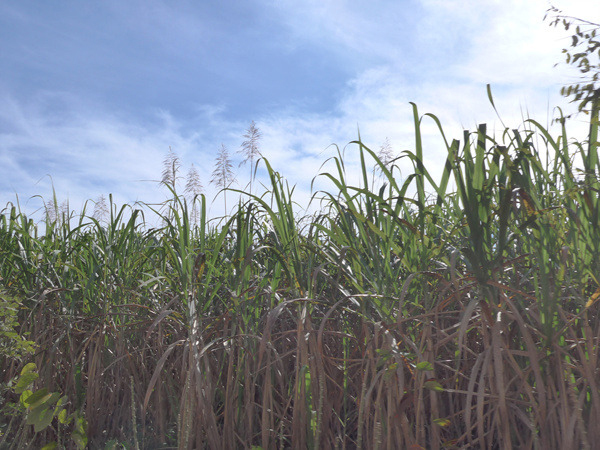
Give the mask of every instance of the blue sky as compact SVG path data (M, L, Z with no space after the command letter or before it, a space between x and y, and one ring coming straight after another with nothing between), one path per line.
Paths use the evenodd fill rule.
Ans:
M334 142L341 148L356 138L358 127L364 142L376 151L387 137L395 153L414 148L411 101L418 105L420 113L431 112L440 118L448 136L460 138L464 127L472 129L480 122L499 125L487 98L485 86L490 82L501 117L508 126L518 126L524 110L545 124L554 106L570 107L558 94L561 85L572 81L575 72L564 66L553 67L562 57L560 50L569 43L564 31L550 28L542 19L549 4L544 0L405 0L207 1L111 0L101 1L0 1L0 95L0 203L14 202L18 194L22 208L31 213L41 206L40 196L51 199L53 185L60 202L68 198L71 209L80 210L85 200L112 194L118 203L159 202L167 195L159 185L164 157L171 147L181 158L183 176L192 163L198 170L210 202L218 191L209 183L218 149L224 144L232 155L240 189L248 182L247 168L238 168L240 146L250 122L254 120L263 134L259 150L284 177L297 186L297 200L302 204L310 197L310 183L326 159L335 154ZM434 172L444 158L439 135L432 124L425 126L426 162ZM600 6L593 0L555 1L565 12L600 21ZM210 206L212 216L224 213L219 198ZM583 118L573 122L573 129L584 129ZM349 170L352 174L352 149L348 149Z

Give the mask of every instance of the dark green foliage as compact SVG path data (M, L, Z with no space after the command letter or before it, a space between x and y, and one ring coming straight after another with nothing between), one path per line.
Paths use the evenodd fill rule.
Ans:
M566 63L576 67L581 74L580 82L561 88L561 94L567 97L572 97L572 101L579 103L578 110L589 112L598 108L598 103L600 99L600 89L597 84L600 78L600 33L600 24L583 19L565 15L562 11L551 5L545 18L551 13L550 26L563 26L566 31L572 31L570 48L563 49Z
M598 182L597 123L592 121L588 145L568 142L565 122L557 139L533 120L493 136L485 125L457 140L447 140L438 119L430 114L420 116L414 104L415 146L394 161L383 160L359 139L352 144L360 165L360 183L350 184L341 152L318 174L333 186L312 196L323 208L312 217L298 218L292 189L264 158L258 161L270 178L270 189L261 195L244 192L233 214L217 222L207 220L205 196L195 195L192 205L172 188L173 198L152 212L160 216L161 228L149 230L141 210L109 204L105 222L82 215L78 220L49 221L43 233L14 207L0 218L0 272L7 305L19 298L19 307L8 310L11 330L35 342L39 350L29 358L37 364L36 377L15 383L48 402L36 416L24 397L21 414L28 413L22 428L6 428L12 419L3 412L7 440L17 435L30 447L58 440L60 432L88 438L91 448L124 445L142 448L271 448L406 447L584 448L600 438L600 398L597 377L600 343L600 186ZM439 181L425 167L421 129L424 119L437 123L448 154ZM18 352L0 354L5 386L20 375ZM62 425L54 391L68 397L73 422ZM402 179L396 163L407 160L414 169ZM582 161L583 177L578 176L574 158Z

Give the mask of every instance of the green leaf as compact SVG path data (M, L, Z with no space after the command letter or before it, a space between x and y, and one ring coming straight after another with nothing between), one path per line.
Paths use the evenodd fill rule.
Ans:
M30 390L26 390L21 393L19 401L21 406L25 409L27 406L25 403L25 401L28 397L32 395L34 393Z
M426 361L423 361L416 364L416 370L421 371L433 371L433 366L430 362Z
M85 449L88 441L87 436L87 421L76 412L73 416L75 420L75 428L71 435L72 440L73 440L79 449Z
M445 390L442 386L437 380L433 379L429 379L424 383L424 387L427 389L437 392L442 392Z
M58 419L59 422L64 425L67 421L67 413L66 409L62 409L57 415Z
M42 405L34 409L28 414L26 423L30 425L34 425L34 431L37 433L43 430L50 425L54 417L54 411Z
M68 401L68 397L66 396L62 396L58 401L56 405L57 410L59 407L66 405Z
M46 388L42 388L31 395L24 400L24 403L33 409L44 403L46 401L52 396L52 393L48 393L48 391Z
M442 427L446 427L450 425L451 421L445 418L438 418L433 420L434 423Z
M486 85L488 98L493 107L495 108L493 97L491 89L491 85L489 84Z
M14 389L15 394L20 394L24 392L35 380L39 378L39 374L33 370L36 370L36 365L32 363L28 363L24 368L21 373L21 375Z
M57 443L55 442L51 442L47 444L40 450L53 450L57 448Z
M71 436L72 439L75 443L79 449L85 449L87 445L87 436L79 432L74 431Z
M392 355L391 350L387 349L376 349L376 353L382 358L383 362L387 361Z
M21 372L20 376L27 374L25 373L30 373L36 371L37 369L37 367L35 363L29 363L25 365Z

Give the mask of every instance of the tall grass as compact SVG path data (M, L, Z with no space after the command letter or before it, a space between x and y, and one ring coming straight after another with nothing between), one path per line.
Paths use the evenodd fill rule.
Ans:
M403 152L415 169L401 180L396 166L385 164L359 139L354 142L361 168L360 186L348 185L344 158L339 153L319 176L331 181L332 191L314 193L323 203L322 212L307 220L297 218L292 190L266 160L261 160L270 178L269 192L244 196L233 214L216 226L206 219L206 198L194 198L198 221L191 220L192 205L178 195L154 212L162 217L162 228L146 229L144 215L128 206L110 205L110 219L105 225L82 214L76 226L69 220L48 222L43 233L21 212L9 207L0 218L0 280L4 294L21 299L20 330L39 345L33 360L40 371L37 385L66 394L70 408L87 419L90 448L423 448L591 448L600 440L599 317L600 279L600 212L597 140L598 114L593 114L588 143L568 142L565 122L557 138L535 121L527 121L520 130L508 130L491 137L485 125L450 142L434 115L420 116L414 104L415 150ZM37 435L24 420L10 420L5 403L0 446L14 447L14 436L34 449L70 426L57 423ZM448 154L440 180L434 180L424 164L421 124L430 119L437 125ZM4 384L17 376L22 366L16 358L0 356ZM377 187L368 178L375 165L385 181ZM584 177L578 177L573 160L583 160ZM6 400L19 399L5 386Z

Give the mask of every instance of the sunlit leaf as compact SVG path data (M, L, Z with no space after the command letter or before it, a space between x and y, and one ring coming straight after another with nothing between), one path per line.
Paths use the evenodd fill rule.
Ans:
M445 418L438 418L433 420L434 423L442 427L446 427L450 425L451 424L450 420L449 420Z
M593 305L600 297L600 287L599 287L590 298L586 303L585 306L587 308Z
M433 371L433 365L428 361L423 361L416 364L416 369L419 371Z
M52 397L52 393L48 393L48 391L45 387L35 392L24 401L30 408L34 408L42 404Z
M21 374L17 383L14 390L17 395L21 393L30 386L33 382L39 378L39 374L37 372L27 371L24 369ZM35 370L35 366L33 363L33 370ZM29 363L26 367L31 365Z
M442 386L437 380L433 379L429 379L424 383L424 387L427 389L438 392L442 392L445 390Z

